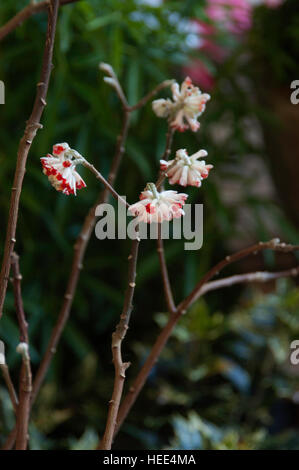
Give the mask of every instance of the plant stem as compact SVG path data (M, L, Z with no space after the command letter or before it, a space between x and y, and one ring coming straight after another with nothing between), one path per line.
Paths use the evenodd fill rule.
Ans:
M127 207L129 207L129 205L114 189L109 183L95 167L90 163L86 160L84 159L82 163L83 166L87 168L95 175L97 179L101 181L105 187L112 195L116 200L121 202Z
M43 359L39 367L33 384L32 403L33 404L39 391L49 367L53 356L54 355L65 325L68 320L79 278L86 249L92 233L96 220L95 211L98 205L102 204L107 202L109 197L109 189L106 184L104 191L100 195L98 200L95 205L91 207L86 217L79 235L75 244L71 270L66 291L64 296L64 300L57 320L53 330ZM123 119L121 131L117 139L116 150L107 180L110 186L113 187L125 150L125 144L129 128L131 112L136 108L127 108L127 101L125 97L125 101L121 99L123 110ZM156 92L163 88L158 86L152 91L152 97ZM118 81L117 77L113 73L113 78ZM145 104L146 100L142 99L142 103Z
M78 282L81 271L83 267L83 261L87 246L94 228L96 219L95 213L97 206L107 202L110 194L106 186L103 192L102 191L95 205L91 207L85 219L80 233L74 246L74 251L72 265L64 298L60 312L48 343L47 348L34 380L32 398L32 404L33 404L39 391L49 367L54 354L69 316ZM107 181L113 187L125 149L125 143L129 126L129 113L124 112L123 124L120 135L117 139L117 144L115 153Z
M184 314L189 307L197 300L200 294L200 290L204 284L205 284L212 278L216 275L218 275L220 271L229 265L252 254L256 254L267 249L270 249L274 251L287 252L293 252L299 249L299 245L288 245L284 243L280 243L279 239L274 239L267 242L260 242L256 244L239 251L227 257L223 260L216 264L212 269L207 272L199 282L188 296L179 304L178 309Z
M1 364L0 366L3 376L5 382L7 387L11 402L15 413L17 413L18 402L18 398L12 381L11 378L7 364Z
M10 33L23 23L26 20L35 14L47 10L49 4L49 0L45 0L37 3L31 3L19 12L4 25L0 29L0 41L6 37ZM64 5L72 3L79 1L77 0L60 0L59 5Z
M115 370L114 388L113 389L112 397L109 403L109 408L105 431L102 441L99 448L103 450L110 450L112 445L113 437L115 430L117 416L119 408L124 385L126 369L130 366L130 363L124 363L122 359L121 347L127 331L128 330L130 318L133 307L133 299L135 288L136 269L139 244L139 239L137 238L132 241L131 252L129 256L128 287L127 288L123 308L120 319L115 331L112 335L112 353Z
M176 312L176 307L174 301L170 282L168 272L167 265L165 257L163 240L162 239L161 226L160 223L158 227L158 231L157 250L159 259L160 267L162 278L165 297L167 308L170 314Z
M117 423L114 438L130 411L145 383L149 375L152 368L157 361L173 330L180 318L203 293L204 288L210 284L210 289L206 288L206 292L213 289L213 284L207 282L221 270L230 264L248 256L259 252L268 249L285 253L299 251L299 246L280 243L278 239L274 239L267 242L260 242L225 258L224 260L217 264L204 276L191 293L177 308L176 312L171 315L167 323L160 333L147 359L138 374L123 401L120 407L117 419ZM279 277L294 276L298 274L299 268L292 268L292 269L275 273L257 273L251 273L247 274L247 281L260 280L264 277L270 279L276 279ZM232 279L224 281L213 281L218 283L218 287L214 284L215 288L232 285L236 281L242 279L242 282L246 282L246 278L241 275Z
M161 83L155 87L155 88L142 98L139 102L132 106L130 107L129 105L128 110L131 112L135 110L139 109L142 107L160 91L168 87L174 83L174 80L166 80Z
M295 277L299 275L299 266L286 270L277 272L270 272L264 271L247 273L243 274L235 275L217 280L208 282L204 284L199 293L199 297L201 297L210 291L217 290L221 288L230 287L237 284L244 283L262 283L267 282L281 278L288 277Z
M20 273L19 264L19 258L17 254L13 252L11 265L13 273L13 281L15 304L20 334L20 343L27 346L22 353L22 365L20 374L19 397L19 404L17 409L16 426L16 450L26 450L28 441L28 431L30 412L30 403L32 388L32 377L29 350L28 327L23 306L21 287L21 281L22 277Z
M19 202L25 173L28 154L38 129L42 127L40 121L46 103L46 99L51 72L54 43L59 3L59 0L51 0L48 6L48 23L40 81L37 85L37 90L32 112L25 128L24 134L19 144L15 174L12 188L6 235L3 259L0 277L0 318L1 318L5 299L10 268L11 256L14 249L19 207Z

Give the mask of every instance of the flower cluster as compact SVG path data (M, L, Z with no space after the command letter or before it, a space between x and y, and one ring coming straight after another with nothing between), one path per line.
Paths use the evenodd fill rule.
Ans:
M156 222L160 223L164 220L170 221L174 218L178 218L185 214L182 208L188 196L187 194L181 193L177 193L177 191L170 190L158 192L156 186L152 183L148 183L147 186L140 196L140 201L130 206L129 209L132 215L137 216L139 222L151 223Z
M183 131L189 128L193 131L198 130L199 126L197 117L202 114L205 109L206 103L211 97L207 94L202 94L200 90L192 84L192 81L187 77L180 87L177 83L172 84L173 102L169 99L160 99L153 101L152 105L153 109L157 116L168 118L170 126L176 130ZM169 190L159 192L153 183L148 183L145 189L140 196L140 201L134 204L129 207L129 212L138 218L138 221L147 223L169 221L174 218L178 218L184 215L183 206L188 196L186 194L175 191ZM198 159L207 156L206 150L200 150L189 157L185 149L181 149L176 152L176 158L170 161L160 160L160 169L163 174L169 178L169 183L184 186L188 185L197 187L201 186L201 181L209 176L209 172L213 166L208 164L203 160Z
M198 87L194 86L191 79L188 76L181 85L181 87L175 82L170 89L172 89L173 101L169 99L160 99L153 101L152 106L154 111L158 117L168 118L171 126L175 129L182 132L190 128L194 133L199 129L200 125L197 119L204 111L208 100L210 99L210 94L202 93Z
M82 158L79 153L69 147L68 143L61 143L53 146L53 155L49 154L45 157L41 158L41 161L43 169L43 173L48 176L49 181L56 190L68 195L72 194L76 195L76 191L87 186L84 181L76 170L76 165L82 162Z
M167 161L160 159L160 170L167 172L170 184L178 184L182 186L186 186L189 185L199 187L201 186L201 181L209 176L209 172L213 167L213 165L208 164L203 160L198 161L198 159L207 156L207 152L204 150L200 150L189 157L186 149L181 149L176 152L176 159Z

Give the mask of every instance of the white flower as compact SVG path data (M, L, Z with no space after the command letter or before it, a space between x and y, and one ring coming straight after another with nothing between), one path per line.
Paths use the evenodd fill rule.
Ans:
M201 186L201 181L209 176L209 172L213 167L213 165L207 164L204 160L198 161L198 159L207 156L207 151L203 150L200 150L189 157L186 149L181 149L176 152L176 159L167 161L160 159L160 169L167 172L170 184L180 184L181 186L185 186L189 185L199 187Z
M68 143L61 143L53 146L53 155L49 154L45 157L41 158L42 165L44 174L47 175L50 182L55 189L62 192L67 195L74 194L76 195L76 190L77 190L87 186L79 174L75 169L76 165L80 162L80 157L82 158L79 153L69 147Z
M158 117L162 117L163 118L168 117L170 113L173 106L173 104L170 99L157 99L152 102L152 106L153 110Z
M197 119L204 111L206 106L206 102L210 99L210 94L202 93L199 88L193 85L191 79L187 76L180 88L178 83L174 83L171 88L172 89L173 101L169 99L160 99L153 101L152 106L153 110L158 117L168 117L171 127L182 132L189 128L194 132L195 132L199 129L200 125Z
M140 196L140 201L130 206L129 211L135 216L137 216L139 221L148 223L155 222L161 223L164 220L170 221L174 218L179 218L185 214L182 208L188 196L187 194L179 193L176 191L171 190L158 192L156 186L152 183L148 183L145 189Z

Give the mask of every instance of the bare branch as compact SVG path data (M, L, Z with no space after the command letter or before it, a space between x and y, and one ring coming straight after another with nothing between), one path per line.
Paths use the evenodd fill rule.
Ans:
M186 299L181 302L178 307L178 311L180 311L183 315L187 310L198 297L201 288L205 284L216 275L223 269L229 265L246 257L253 254L254 255L264 250L269 249L280 252L293 252L299 250L299 246L289 245L284 243L280 243L279 239L274 239L267 242L260 242L258 243L226 257L226 258L215 265L212 269L207 272L195 287L192 292L188 295Z
M165 80L157 86L145 96L137 103L134 105L128 108L129 111L133 111L141 108L159 92L173 84L175 80Z
M68 319L72 305L80 274L83 267L83 261L86 249L95 225L96 218L95 213L97 206L107 202L109 197L109 191L106 186L104 190L100 195L95 205L91 207L85 219L80 233L74 246L74 251L71 269L66 290L60 312L48 343L46 351L38 370L33 383L32 403L33 404L42 384L56 350L66 323ZM117 139L117 144L115 153L107 181L112 187L118 172L125 149L125 143L129 126L129 113L124 112L123 123L120 134Z
M116 421L124 385L126 369L130 366L130 363L124 363L122 359L121 346L129 325L130 318L133 307L132 303L136 284L135 285L137 258L138 254L139 240L138 238L132 242L131 253L129 257L129 261L128 284L121 316L115 331L112 336L112 349L113 361L115 369L115 377L112 397L109 403L109 408L106 426L103 438L99 448L103 450L110 450L116 425Z
M3 376L5 382L7 387L11 402L15 413L17 412L18 403L18 399L17 394L14 387L7 364L1 364L0 366Z
M86 160L84 159L82 163L83 166L87 168L95 175L97 179L101 181L105 187L112 195L116 200L121 202L127 207L129 207L129 203L126 202L114 189L110 184L96 168Z
M267 282L281 278L286 277L295 277L299 275L299 265L297 267L282 271L276 272L269 272L265 271L248 273L243 274L235 275L206 283L201 289L198 298L211 291L220 289L221 288L230 287L236 284L245 283L262 283Z
M162 159L168 161L171 151L172 144L173 138L175 131L171 126L169 126L166 138L166 143L165 150L161 158ZM160 171L156 184L157 189L161 188L162 186L164 181L167 176L167 171ZM176 163L174 162L168 169L169 172L169 169Z
M104 81L108 84L114 88L122 104L123 109L126 111L130 111L126 96L125 95L121 85L116 74L115 73L113 67L109 64L104 63L100 63L99 66L100 70L101 70L106 73L109 77L104 77Z
M19 262L19 258L17 254L13 252L11 264L13 275L13 281L16 312L19 326L20 336L20 342L16 350L22 355L22 364L20 376L19 395L19 404L17 409L16 426L16 450L26 450L28 441L28 431L30 412L30 401L32 389L32 379L30 357L29 350L28 325L25 316L23 305L21 289L21 283L22 277L20 273Z
M0 41L6 37L10 33L23 23L26 20L35 14L39 13L39 12L47 10L49 4L49 0L45 0L37 3L32 3L32 2L18 13L4 25L0 29ZM59 5L64 5L72 3L79 1L77 0L60 0Z
M12 188L6 235L3 259L0 277L0 319L2 315L4 302L6 294L8 279L10 268L11 257L16 241L16 231L19 207L19 202L25 173L28 154L38 129L42 127L40 121L46 103L46 99L51 72L54 43L59 2L58 0L51 0L48 7L48 25L45 44L42 69L39 83L37 85L37 90L33 108L30 118L27 122L24 134L19 144L15 174Z
M33 384L32 403L33 404L42 384L51 362L52 358L55 353L61 336L69 316L78 282L86 249L89 241L96 221L95 212L97 206L107 202L109 197L109 188L106 186L95 205L90 209L84 221L82 229L74 246L74 252L71 270L66 291L64 296L64 300L57 320L52 333L43 359L39 367ZM107 180L110 186L114 185L125 150L125 144L127 137L129 126L131 111L123 107L123 119L122 128L117 140L116 150Z
M161 227L159 224L158 228L158 232L157 249L162 277L163 284L166 303L169 313L173 313L176 311L176 307L174 301L170 282L168 272L167 266L165 258L164 247L162 238L161 233Z
M120 407L117 419L117 424L115 434L117 433L139 395L149 375L152 368L157 361L175 326L180 318L199 296L217 286L214 282L208 283L209 280L221 270L228 265L243 258L267 249L288 253L299 250L299 246L282 243L277 239L273 239L268 242L260 242L236 253L226 258L215 266L205 275L192 292L177 308L176 312L171 315L167 323L160 333L147 359L142 367L124 399ZM299 268L294 268L287 271L283 271L275 273L257 273L249 273L249 280L261 280L262 278L275 279L279 277L297 276ZM241 276L226 279L226 281L222 280L217 281L219 288L226 285L228 286L235 281L242 279L243 282L247 282ZM210 288L206 287L210 285Z

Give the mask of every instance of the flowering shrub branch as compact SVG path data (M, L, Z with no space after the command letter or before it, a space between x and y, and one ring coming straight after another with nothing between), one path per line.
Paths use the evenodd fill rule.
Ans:
M20 342L17 348L17 352L21 354L22 358L22 363L20 375L19 396L19 400L16 417L16 450L26 450L28 442L28 431L30 412L30 404L32 388L32 378L29 345L28 324L26 320L23 304L21 289L21 282L22 278L19 266L19 258L17 254L13 252L11 265L13 274L13 286L16 311L20 334Z
M10 374L8 365L6 363L2 364L1 362L0 367L0 368L2 372L3 378L7 388L9 395L15 414L17 413L18 406L19 402L18 401L18 397L13 383Z
M169 338L174 328L183 314L191 307L196 300L210 290L231 286L239 282L265 282L268 280L289 276L293 277L299 275L299 267L294 268L284 271L270 273L266 272L250 273L224 279L217 281L207 282L213 277L230 264L251 255L255 255L259 252L268 249L275 251L287 253L299 251L299 245L292 245L280 243L278 239L274 239L267 242L261 242L231 255L227 257L212 268L200 281L188 297L181 302L173 313L157 338L148 357L131 386L121 405L117 419L117 424L115 434L116 435L130 411L141 391L149 375L152 368L157 361Z
M0 40L27 18L38 11L48 8L48 25L41 78L37 86L37 91L32 113L28 121L20 143L10 205L3 261L0 277L0 318L2 313L7 287L9 272L12 267L15 303L20 333L20 342L17 348L22 357L22 363L18 397L12 384L7 364L1 367L16 415L16 423L3 448L10 449L16 441L16 449L26 449L28 442L28 427L31 410L49 368L70 313L80 274L86 249L95 224L95 210L98 205L107 202L110 194L125 205L138 222L158 223L157 250L162 278L166 305L170 315L167 323L158 336L148 357L126 395L122 401L126 372L130 364L122 360L122 344L129 326L133 302L139 245L138 230L132 243L129 259L127 286L120 318L112 337L112 355L115 373L113 389L104 433L99 448L109 450L118 431L136 400L178 321L199 298L210 291L246 282L262 282L288 276L292 277L299 275L299 266L284 271L270 272L256 272L236 275L216 280L211 280L230 264L268 249L285 253L297 251L299 247L282 243L277 239L258 243L225 258L206 273L187 297L176 306L167 267L160 223L185 216L183 207L188 197L186 193L164 189L164 182L167 178L170 185L200 187L213 167L201 158L207 157L207 151L202 149L189 156L186 149L177 149L174 158L170 159L175 131L183 132L189 130L196 133L201 125L198 121L211 97L203 92L187 77L180 86L175 80L165 80L135 104L130 105L116 74L110 64L100 64L100 68L105 74L104 81L115 90L121 104L123 115L122 129L117 139L116 148L107 180L95 166L64 142L54 145L52 153L41 159L43 171L54 188L65 195L72 196L86 185L76 168L80 164L89 169L104 186L95 205L90 208L75 244L71 269L60 311L45 353L32 383L28 330L22 299L19 260L14 251L19 205L28 154L34 137L41 126L40 122L46 99L50 76L56 25L59 4L73 3L71 0L53 0L30 5L0 29ZM131 113L147 104L156 94L167 87L171 88L172 98L154 100L151 107L156 115L167 120L168 128L164 152L160 161L160 167L156 183L147 182L136 203L130 205L119 195L114 186L123 156L130 123Z
M0 29L0 41L13 31L19 26L26 20L35 14L48 9L50 4L50 0L45 0L37 3L31 2L19 12L4 25ZM79 0L60 0L59 5L61 6L76 2Z
M105 432L99 449L111 449L112 442L115 430L117 417L125 380L125 373L130 364L131 363L124 363L122 359L121 348L122 342L128 329L131 314L133 307L132 303L135 289L136 268L137 262L139 243L139 239L137 237L132 243L131 252L129 258L128 284L125 296L124 304L120 320L112 337L112 349L113 361L115 369L115 379L112 397L109 403L109 409Z
M8 219L2 266L0 276L0 318L1 318L6 294L9 272L10 271L11 257L16 241L16 230L18 217L19 205L28 154L38 129L42 127L40 120L44 109L46 105L46 98L50 79L55 36L59 2L58 0L51 0L48 6L48 24L46 36L43 60L42 69L39 83L37 85L37 90L32 112L27 122L24 134L19 144L15 174L11 194L11 198Z

